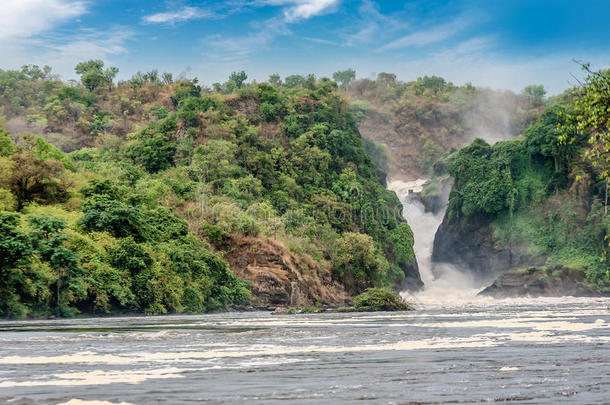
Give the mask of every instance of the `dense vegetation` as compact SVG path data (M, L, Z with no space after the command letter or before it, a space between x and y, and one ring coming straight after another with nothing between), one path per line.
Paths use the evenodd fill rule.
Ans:
M356 297L354 300L353 310L358 312L377 311L405 311L413 309L409 303L402 298L399 294L392 290L385 288L370 288Z
M585 270L589 281L602 291L610 291L610 265L606 259L607 237L610 233L610 221L605 212L606 176L599 165L593 165L590 158L595 151L591 146L599 146L600 132L582 124L584 107L592 101L599 106L600 97L592 98L590 79L584 87L571 90L560 97L549 102L547 108L538 120L527 128L523 137L490 145L479 139L445 159L448 170L455 182L449 200L446 222L482 221L491 223L496 238L501 245L516 248L532 256L545 257L549 265L561 265L571 268ZM607 100L603 109L607 111Z
M20 71L0 71L0 105L8 131L0 129L0 227L0 316L20 317L56 314L67 316L80 312L142 311L148 313L209 311L248 301L247 283L235 276L222 258L237 234L280 241L297 256L305 258L330 271L333 279L353 295L371 286L393 286L415 265L412 232L400 215L400 204L395 194L386 190L381 181L385 175L366 154L355 120L343 98L337 94L335 82L310 76L271 77L268 83L245 83L247 76L242 72L233 73L227 82L214 85L214 90L202 88L197 82L153 71L114 85L115 68L107 68L98 60L77 65L82 84L58 82L47 67L26 66Z
M543 108L545 91L541 85L527 86L520 95L509 91L499 91L474 87L470 84L459 86L436 76L424 76L410 82L401 82L394 74L380 73L375 80L368 79L350 80L347 72L337 72L345 80L341 90L351 101L351 107L360 122L361 132L368 138L389 147L385 149L392 159L388 163L380 147L369 147L368 151L380 165L389 165L391 175L408 178L427 177L435 176L434 163L446 153L465 146L478 136L493 142L512 138L523 132L527 126L536 120Z

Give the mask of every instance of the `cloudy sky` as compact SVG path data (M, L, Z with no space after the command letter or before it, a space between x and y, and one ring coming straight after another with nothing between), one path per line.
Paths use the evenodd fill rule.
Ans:
M261 81L274 72L282 75L314 73L319 76L328 76L337 70L353 67L359 77L369 77L380 72L394 72L401 80L412 80L425 74L440 75L458 84L471 82L477 85L518 90L531 83L544 84L551 93L557 93L574 83L581 74L573 59L591 62L595 68L609 67L610 63L610 24L606 21L610 15L610 1L604 0L480 0L448 0L386 1L364 0L246 0L223 1L81 0L0 0L0 69L18 68L25 63L48 64L65 79L76 78L72 68L80 61L96 57L120 69L120 78L126 79L139 70L157 69L199 78L205 85L224 80L231 71L245 70L251 78Z

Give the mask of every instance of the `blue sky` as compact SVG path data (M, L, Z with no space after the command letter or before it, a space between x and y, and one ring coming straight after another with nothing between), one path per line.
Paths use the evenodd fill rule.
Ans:
M477 85L518 91L527 84L543 83L550 93L558 93L576 82L571 75L580 76L580 70L572 59L592 62L595 68L608 67L610 62L610 25L606 22L610 14L610 0L561 1L531 0L446 1L302 0L167 1L123 0L0 0L0 69L17 68L26 63L49 64L65 79L76 78L72 68L80 61L96 57L120 69L120 78L126 79L139 70L157 69L199 78L205 85L224 80L231 71L245 70L251 78L261 81L274 72L282 75L314 73L319 76L329 76L336 70L353 67L359 77L371 77L378 72L394 72L401 80L412 80L426 74L438 74L458 84L471 82Z

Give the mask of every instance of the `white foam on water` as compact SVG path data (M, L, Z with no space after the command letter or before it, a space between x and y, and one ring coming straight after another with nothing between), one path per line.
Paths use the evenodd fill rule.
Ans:
M132 384L138 384L150 379L167 379L182 378L181 372L185 371L184 369L172 368L162 368L164 369L118 371L96 370L81 372L53 374L54 379L48 380L14 381L6 381L0 382L0 388L24 387L41 386L74 386L97 385L104 385L117 383Z

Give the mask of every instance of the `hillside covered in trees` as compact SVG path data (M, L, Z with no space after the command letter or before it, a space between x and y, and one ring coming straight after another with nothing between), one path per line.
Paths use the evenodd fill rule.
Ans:
M542 273L540 283L547 286L556 278L586 279L583 289L593 287L602 293L610 293L610 267L607 257L610 220L607 214L608 146L608 107L610 103L610 71L592 72L585 66L588 76L584 83L546 102L544 112L519 138L490 144L479 138L466 147L444 158L448 172L454 181L445 218L436 236L434 252L434 260L453 263L487 278L509 269L522 268L524 277L528 275L527 267L538 266L530 269L532 274Z
M365 79L351 80L356 76L346 77L346 72L337 72L336 79L343 79L340 90L350 101L351 108L358 119L361 132L364 137L385 147L370 148L370 152L381 165L386 165L392 177L410 180L434 176L434 164L445 154L463 147L478 137L491 142L513 138L521 134L540 114L544 106L545 89L539 85L527 86L520 94L475 87L469 84L458 86L438 76L424 76L410 82L402 82L392 73L379 73L375 79ZM383 152L390 158L384 163Z
M81 83L65 83L54 78L49 67L25 66L19 71L0 71L0 113L4 118L0 136L0 317L11 317L138 312L154 314L220 310L232 306L338 304L371 286L401 286L417 289L421 284L412 248L414 235L400 214L402 206L394 193L384 189L385 174L366 154L355 117L333 81L309 76L271 77L268 83L246 83L245 72L233 73L228 81L203 89L198 82L152 71L115 84L116 68L106 68L101 61L87 61L76 66Z

